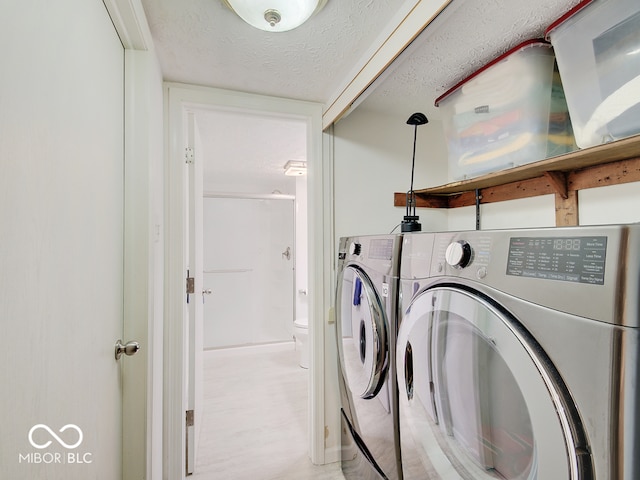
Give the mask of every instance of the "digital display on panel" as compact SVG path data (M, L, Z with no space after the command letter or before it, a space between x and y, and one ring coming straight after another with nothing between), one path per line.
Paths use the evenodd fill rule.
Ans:
M511 237L507 265L507 275L602 285L604 284L607 237L603 236L595 237Z

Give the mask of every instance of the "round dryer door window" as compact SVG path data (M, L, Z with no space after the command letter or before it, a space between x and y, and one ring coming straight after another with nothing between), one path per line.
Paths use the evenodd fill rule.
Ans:
M418 296L404 316L399 330L397 357L400 396L401 446L405 478L477 479L570 480L589 478L590 464L581 447L581 430L572 419L570 399L551 363L539 346L517 321L475 293L440 286Z
M348 266L343 272L338 290L340 297L338 301L338 331L342 333L341 349L344 374L349 388L354 395L361 398L373 398L379 391L384 381L387 363L387 335L384 308L380 299L371 281L364 271L354 266Z

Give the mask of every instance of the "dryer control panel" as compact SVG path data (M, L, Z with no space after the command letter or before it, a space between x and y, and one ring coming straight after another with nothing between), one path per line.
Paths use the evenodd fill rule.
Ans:
M510 275L600 285L604 284L607 241L607 236L575 237L510 237L506 274Z

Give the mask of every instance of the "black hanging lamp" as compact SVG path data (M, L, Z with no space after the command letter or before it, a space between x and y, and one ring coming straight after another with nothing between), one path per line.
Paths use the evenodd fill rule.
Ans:
M407 193L406 198L406 214L401 224L401 232L417 232L421 231L421 224L418 222L419 218L416 214L416 205L415 194L413 189L417 134L417 126L428 123L427 117L422 113L417 112L411 115L406 123L414 126L414 137L412 163L411 174L411 182L410 189Z

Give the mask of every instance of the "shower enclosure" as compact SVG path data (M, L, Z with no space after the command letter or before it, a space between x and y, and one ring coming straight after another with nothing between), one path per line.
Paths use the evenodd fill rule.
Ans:
M210 294L204 296L204 349L285 341L292 339L294 312L294 197L283 195L266 195L248 198L228 197L205 197L203 209L203 252L204 256L203 281L204 291Z

